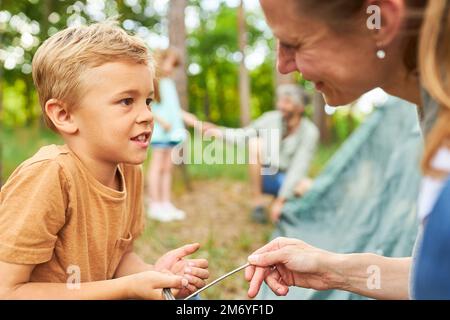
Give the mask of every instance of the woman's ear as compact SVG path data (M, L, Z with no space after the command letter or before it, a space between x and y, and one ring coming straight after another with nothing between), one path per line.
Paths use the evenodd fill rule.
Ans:
M396 38L401 30L405 15L405 0L367 0L367 9L368 19L379 19L380 23L373 31L373 37L377 48L382 49L390 45ZM379 15L379 17L375 17L372 15ZM369 22L367 26L369 27ZM373 27L372 23L371 27Z
M56 99L51 99L46 102L45 107L45 112L56 128L60 133L70 134L74 134L79 130L74 120L73 115L69 112L66 104L60 100Z

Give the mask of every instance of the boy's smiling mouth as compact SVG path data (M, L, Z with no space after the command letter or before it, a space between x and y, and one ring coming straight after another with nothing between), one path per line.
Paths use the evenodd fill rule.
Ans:
M149 142L151 135L151 131L146 131L148 132L144 132L130 139L131 141L135 142L139 146L143 148L147 148L149 144Z

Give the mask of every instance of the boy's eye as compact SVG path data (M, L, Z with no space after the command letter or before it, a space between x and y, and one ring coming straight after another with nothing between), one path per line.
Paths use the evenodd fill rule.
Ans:
M129 106L133 104L133 98L126 98L124 99L123 99L119 102L124 105Z
M152 103L153 99L149 98L146 99L146 103L149 107L151 103Z

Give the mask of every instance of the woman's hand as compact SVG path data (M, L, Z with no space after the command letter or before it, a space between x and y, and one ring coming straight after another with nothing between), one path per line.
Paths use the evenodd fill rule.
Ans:
M189 244L171 251L170 251L164 255L155 263L154 268L157 271L161 271L166 270L172 273L186 278L189 282L186 287L179 291L175 296L178 298L182 298L187 296L206 285L205 284L205 280L209 278L208 263L207 259L185 259L185 257L197 251L200 246L197 242L193 244Z
M287 295L290 286L295 286L320 290L327 290L339 287L344 280L341 275L330 267L334 258L334 254L323 250L318 249L298 239L281 238L277 238L253 253L248 259L252 265L247 268L245 272L245 279L251 283L248 292L248 296L252 298L256 296L264 280L276 295Z
M162 290L164 288L177 289L172 292L177 292L188 285L188 280L180 276L171 274L153 271L146 271L125 277L128 279L127 292L127 296L131 299L159 300L163 299Z

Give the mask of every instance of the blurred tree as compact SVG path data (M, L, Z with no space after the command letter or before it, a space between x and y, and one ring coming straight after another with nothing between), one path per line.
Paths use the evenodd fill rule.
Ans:
M247 36L245 14L243 0L241 0L238 9L238 37L240 57L239 70L239 90L240 112L240 118L241 126L247 126L250 122L250 82L248 71L245 62L246 57L247 41Z
M176 69L175 76L175 80L180 99L180 102L183 109L188 110L189 103L188 98L187 84L188 80L186 67L187 59L186 39L185 12L187 5L187 0L171 0L168 14L169 20L169 42L171 46L175 47L180 54L181 60L180 66Z

